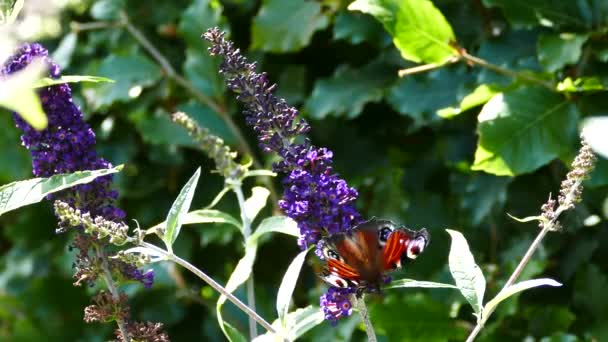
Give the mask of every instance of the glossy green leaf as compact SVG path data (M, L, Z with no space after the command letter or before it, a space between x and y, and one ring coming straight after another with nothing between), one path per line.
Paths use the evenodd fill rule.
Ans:
M359 44L365 42L367 42L381 46L386 46L385 43L390 44L390 38L385 32L381 24L370 16L354 12L341 12L336 17L333 29L333 38L336 40L345 40L352 44Z
M604 116L602 117L594 117L588 118L584 121L583 126L582 133L585 139L591 148L597 153L605 158L608 158L608 140L606 137L608 130L608 116Z
M560 33L561 34L549 35L541 35L538 42L538 57L541 64L547 71L552 72L556 71L567 65L574 64L580 59L583 45L588 40L588 35L584 34Z
M98 108L111 105L116 102L125 102L133 99L139 97L144 88L149 87L157 82L161 78L160 68L146 57L138 54L124 55L110 55L102 60L98 68L90 73L113 79L116 83L85 83L83 87L86 98L91 103L94 108Z
M556 89L561 92L571 93L574 92L592 92L605 91L606 89L602 83L601 80L595 77L581 77L574 80L568 76L567 78L557 84Z
M305 109L313 119L323 119L330 115L339 116L345 116L350 119L358 117L361 113L365 104L372 102L377 102L382 99L385 89L396 77L394 73L384 65L373 62L360 69L354 69L348 66L340 66L330 78L318 80L315 85L311 95L308 99L305 105Z
M546 278L542 278L540 279L536 279L523 281L510 286L505 289L501 290L495 297L486 304L484 308L484 312L492 312L498 304L517 293L536 287L543 286L555 286L553 287L561 286L562 284L552 279Z
M484 104L490 100L494 96L499 93L500 93L500 89L498 87L486 84L480 85L472 92L464 97L457 108L452 107L448 107L438 110L437 113L440 116L444 118L451 118L460 114L461 113L473 108Z
M419 281L411 279L401 279L392 281L389 285L384 287L383 289L411 288L447 288L458 289L458 287L454 285L450 284L441 283L426 281Z
M393 41L405 59L420 63L443 63L458 53L451 45L456 39L451 27L441 12L428 0L357 0L349 5L348 9L352 11L359 11L370 14L378 19L393 38Z
M106 82L110 83L114 83L113 80L105 77L82 75L69 75L67 76L62 76L58 78L50 78L46 77L41 79L32 85L33 88L37 88L50 86L59 84L70 83L90 82L95 83Z
M35 178L27 180L14 182L0 187L0 215L15 209L42 201L48 195L77 185L89 183L99 177L109 175L121 171L124 166L120 165L110 169L101 169L93 171L79 171L69 174L60 174L52 176L48 178Z
M286 332L283 334L292 341L296 341L300 337L311 329L325 321L323 312L318 306L306 306L308 307L298 309L289 313L285 317L285 322L284 326L280 318L276 320L271 325L278 331ZM257 337L252 341L257 342L268 342L283 341L283 338L270 333L266 333Z
M576 124L578 117L577 108L557 94L551 92L543 87L520 87L515 90L496 95L484 106L478 118L479 141L475 155L475 160L471 169L478 170L497 175L507 175L511 176L530 172L535 170L568 151L576 135Z
M0 81L0 106L16 112L35 129L40 130L46 128L48 121L45 113L42 108L39 98L34 89L32 89L32 85L39 80L45 68L41 63L34 62L25 69L15 73L9 77Z
M299 230L296 222L292 219L285 216L273 216L263 220L249 239L251 244L255 244L260 237L268 233L273 232L277 232L289 235L296 237L299 237Z
M307 254L310 249L306 249L298 254L293 260L284 274L277 294L276 307L279 319L282 323L283 328L287 330L286 320L290 302L298 279Z
M483 298L486 285L486 281L480 267L476 264L465 237L458 231L446 229L452 239L449 256L449 265L450 271L460 291L470 304L479 319L483 308Z
M256 16L253 21L252 31L251 48L271 52L283 53L297 51L308 45L314 33L327 27L329 21L325 13L322 12L321 3L302 0L292 0L288 1L280 0L264 0Z
M179 194L173 203L166 220L166 225L164 228L163 240L165 243L169 252L172 252L172 247L180 232L184 217L188 213L201 172L200 166L193 175L182 188Z

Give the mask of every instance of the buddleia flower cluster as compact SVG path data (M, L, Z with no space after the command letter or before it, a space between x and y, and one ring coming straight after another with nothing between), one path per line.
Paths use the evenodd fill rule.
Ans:
M354 202L358 196L357 191L351 187L333 170L332 163L333 153L326 148L314 146L305 136L299 144L296 138L304 136L311 129L306 121L298 117L298 110L288 105L285 100L274 95L275 85L270 83L266 73L256 73L256 63L250 63L233 45L218 28L211 28L202 37L212 43L209 54L223 58L219 71L224 76L228 88L234 92L238 101L243 104L246 123L255 130L263 151L276 154L282 158L272 166L274 171L286 175L283 179L284 193L279 205L286 215L297 222L300 234L298 244L303 250L309 246L317 246L316 254L323 259L319 243L324 235L348 231L364 220L354 207ZM320 300L326 319L335 324L338 318L350 315L352 311L349 296L354 289L340 289L332 287Z
M125 216L125 212L114 205L119 193L112 189L112 175L97 178L93 182L68 189L51 195L47 199L60 200L64 210L75 208L87 224L80 224L75 227L76 234L71 247L77 249L75 264L75 285L88 284L92 286L103 271L104 265L110 267L112 273L118 274L124 279L139 281L147 287L151 287L154 275L152 271L144 272L134 265L118 259L109 258L108 246L110 242L123 242L126 226L121 223ZM36 177L48 177L56 174L87 170L94 170L111 167L110 163L97 155L95 150L96 138L93 131L83 118L83 114L73 101L70 87L67 83L39 88L38 93L43 109L48 119L48 127L41 131L35 130L16 113L13 114L16 125L23 133L21 137L21 144L31 152L33 173ZM36 60L41 60L47 68L49 78L59 78L61 74L60 67L48 57L48 52L40 43L23 44L5 63L0 70L0 80L25 68ZM91 234L90 227L103 221L106 232ZM73 227L69 220L60 220L58 232L64 232ZM115 305L125 304L115 297Z

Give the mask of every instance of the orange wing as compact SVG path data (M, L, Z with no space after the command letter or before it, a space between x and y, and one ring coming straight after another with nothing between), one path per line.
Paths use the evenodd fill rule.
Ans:
M407 248L407 243L410 238L407 233L402 230L394 230L390 235L384 247L383 257L384 263L384 269L387 271L393 270L401 267L401 257Z

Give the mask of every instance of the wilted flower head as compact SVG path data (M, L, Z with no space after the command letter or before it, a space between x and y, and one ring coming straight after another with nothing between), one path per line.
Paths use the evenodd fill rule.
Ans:
M261 148L266 152L276 152L282 159L273 165L274 171L284 173L284 193L279 205L286 215L297 222L300 232L298 244L303 250L310 245L317 245L316 254L321 258L322 236L347 231L363 221L353 204L358 196L357 191L351 187L333 171L332 164L333 153L329 149L314 147L307 138L301 145L293 142L296 137L306 134L311 129L305 120L297 117L298 111L273 94L275 86L269 82L266 73L255 73L255 63L249 63L219 29L211 28L202 36L212 44L208 51L223 58L219 71L226 79L227 86L237 94L237 99L243 104L246 123L254 129L258 136ZM349 297L355 289L339 289L330 287L327 293L321 297L320 303L327 319L335 324L338 318L350 315L352 306Z

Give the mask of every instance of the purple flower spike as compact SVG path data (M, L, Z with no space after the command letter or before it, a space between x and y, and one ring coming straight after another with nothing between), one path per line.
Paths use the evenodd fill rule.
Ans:
M219 29L211 28L202 36L213 44L209 49L210 55L218 55L224 59L220 67L220 74L224 75L228 87L237 94L237 98L243 105L246 122L257 133L261 148L266 152L275 152L283 159L273 165L274 171L285 174L283 181L284 193L279 205L286 215L297 222L300 233L298 244L300 248L305 249L311 245L316 245L315 253L322 259L322 236L348 231L364 220L354 207L354 202L358 196L357 191L351 187L333 171L332 164L333 153L328 149L314 147L307 138L302 144L293 143L294 138L307 133L311 129L306 121L297 117L298 111L273 94L275 86L269 82L265 73L255 73L255 63L249 63ZM349 296L355 289L340 289L332 287L319 300L326 317L334 326L340 317L348 316L353 312Z
M44 110L48 118L48 128L38 132L15 113L14 117L17 127L23 131L21 138L22 144L30 151L32 158L33 174L38 177L48 177L56 174L87 170L110 168L111 164L98 156L95 150L96 140L94 132L84 120L82 112L73 102L70 86L66 83L39 88L39 96ZM91 183L77 186L50 196L47 198L60 200L83 212L88 212L91 217L100 216L109 221L120 222L127 216L123 210L115 206L114 202L118 196L117 191L111 189L112 183L112 175L97 178ZM48 51L38 43L23 44L15 53L0 69L0 79L23 69L37 58L47 65L50 77L59 78L61 73L59 66L48 57ZM87 269L94 270L87 257L89 243L75 243L76 248L82 247L80 260L76 262L77 274L87 274ZM152 286L153 274L143 274L143 278L133 273L123 273L125 277L140 281L147 287ZM96 279L92 274L80 279ZM65 231L65 227L60 227L57 231Z

